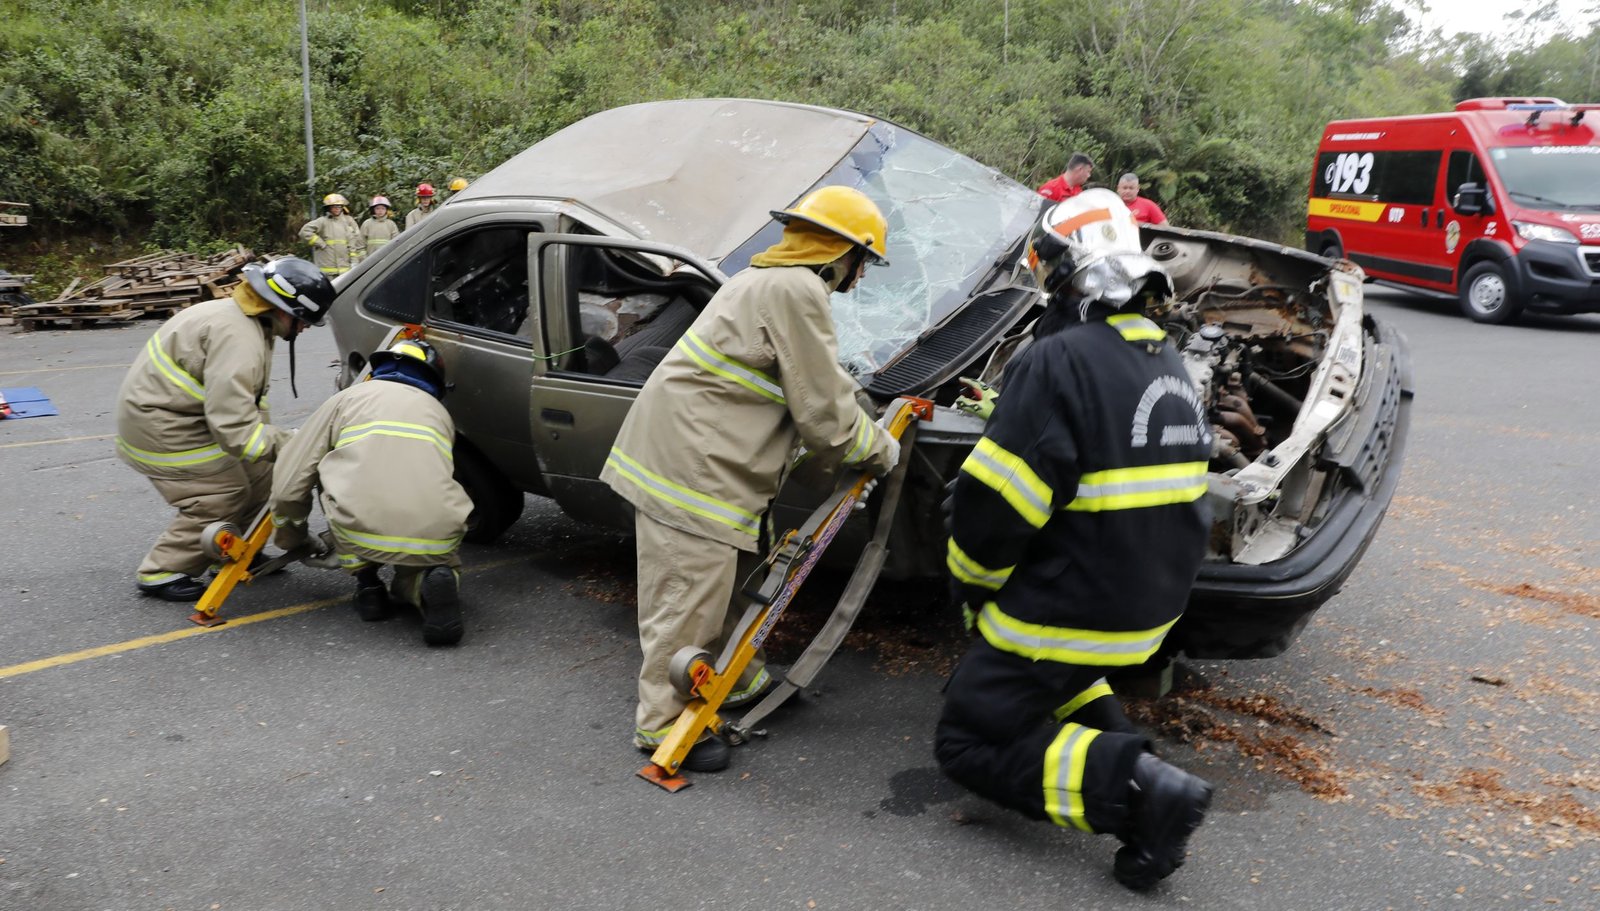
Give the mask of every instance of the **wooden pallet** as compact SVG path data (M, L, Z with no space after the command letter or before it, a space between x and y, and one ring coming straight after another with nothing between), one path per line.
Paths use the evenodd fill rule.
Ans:
M176 251L161 251L104 266L105 276L80 287L77 279L54 300L38 306L58 308L54 310L33 309L15 314L27 327L67 322L72 328L101 321L117 321L144 316L165 317L196 303L228 295L238 285L242 268L257 258L249 249L241 247L208 257Z

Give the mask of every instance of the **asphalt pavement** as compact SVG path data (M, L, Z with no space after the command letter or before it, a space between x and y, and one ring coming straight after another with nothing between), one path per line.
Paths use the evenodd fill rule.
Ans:
M152 487L113 456L113 408L120 377L155 324L26 333L0 327L0 387L40 386L62 415L0 423L0 723L10 728L11 757L0 769L0 907L3 911L405 909L837 909L1126 908L1309 909L1600 907L1600 527L1593 468L1600 445L1600 317L1534 318L1511 328L1470 324L1449 303L1372 289L1370 309L1410 338L1417 391L1404 479L1387 519L1356 573L1283 656L1265 661L1201 663L1178 694L1133 706L1169 758L1217 784L1217 799L1183 869L1148 895L1129 894L1109 876L1115 842L1028 821L975 799L939 776L930 751L941 686L961 639L934 586L880 587L857 633L812 690L767 722L768 736L736 750L732 768L671 796L633 776L644 758L629 747L636 656L630 542L571 522L538 498L501 544L464 550L467 635L459 648L428 649L414 619L362 624L348 605L349 580L302 566L239 591L224 609L236 622L200 633L181 608L134 595L133 568L170 516ZM295 426L333 390L333 341L324 329L302 339L296 399L280 353L271 395L276 421ZM824 613L838 582L821 579L778 644L789 652Z

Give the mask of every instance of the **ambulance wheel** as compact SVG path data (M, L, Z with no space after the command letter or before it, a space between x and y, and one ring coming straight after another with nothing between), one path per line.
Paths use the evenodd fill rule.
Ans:
M1521 303L1516 298L1506 278L1504 270L1495 262L1483 261L1472 266L1465 273L1460 281L1459 300L1463 314L1475 321L1488 324L1505 324L1511 322L1521 313Z
M685 646L677 651L670 660L668 670L669 682L682 697L689 698L693 695L694 682L692 672L696 664L703 662L709 664L712 660L710 653L695 646Z
M1344 252L1337 241L1330 240L1325 242L1320 251L1320 255L1325 258L1333 260L1344 259Z
M219 545L218 538L226 532L236 537L242 537L242 533L238 527L232 523L224 521L219 521L210 524L203 529L201 536L201 542L203 553L213 561L222 562L227 560L227 556Z

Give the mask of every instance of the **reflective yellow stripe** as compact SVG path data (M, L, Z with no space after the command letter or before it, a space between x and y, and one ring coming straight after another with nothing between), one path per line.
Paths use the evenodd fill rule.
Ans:
M1066 724L1050 745L1046 752L1043 777L1044 808L1051 820L1061 827L1071 826L1087 832L1093 831L1085 816L1082 794L1082 788L1087 752L1091 743L1101 732L1076 724Z
M691 330L684 333L675 347L703 368L749 389L781 405L786 403L781 386L774 378L760 370L718 352Z
M856 464L865 459L870 450L870 446L878 430L876 426L866 414L858 411L856 424L854 444L843 460L844 464Z
M432 539L371 534L348 529L330 522L330 527L338 537L351 544L386 553L421 555L445 555L455 551L461 540L460 535L445 539Z
M386 244L389 242L389 238L370 238L367 244L371 247L378 247Z
M341 569L350 570L360 570L370 565L368 561L356 556L347 554L336 554L337 562Z
M1176 620L1153 629L1124 631L1107 631L1048 626L1021 621L1004 613L994 602L988 602L978 616L979 633L995 648L1036 661L1045 660L1071 664L1098 666L1123 666L1141 664L1153 655Z
M206 391L203 384L181 367L161 346L159 331L150 337L147 343L147 353L153 366L163 375L183 391L197 400L204 401Z
M325 239L325 243L329 245L348 245L348 239Z
M245 461L257 461L265 451L265 442L263 438L265 424L258 422L243 451Z
M651 746L659 746L662 741L672 730L674 726L669 726L664 728L652 731L639 728L636 728L635 735L636 740Z
M1098 699L1115 695L1106 678L1102 678L1088 688L1055 710L1053 716L1056 721L1063 721L1088 704Z
M1163 341L1167 334L1153 322L1138 314L1116 314L1107 318L1106 322L1118 331L1126 341Z
M724 699L723 706L727 708L734 708L749 702L772 678L764 666L747 686L739 690L729 693Z
M952 575L961 582L995 590L1001 589L1016 567L1010 566L999 569L990 569L972 558L963 551L952 536L948 543L947 552L947 565Z
M349 270L347 268L339 267L320 267L320 271L326 274L341 274Z
M759 534L759 516L735 505L695 491L671 481L647 469L617 448L613 446L606 462L626 479L647 493L675 507L714 521L754 537Z
M118 437L115 442L119 450L134 461L155 467L169 468L188 467L201 464L225 457L226 453L219 446L215 445L189 450L165 453L142 450L125 442L122 438Z
M1107 511L1142 508L1195 501L1205 494L1208 486L1206 462L1186 462L1106 470L1087 473L1081 476L1075 498L1064 507L1072 511Z
M1021 458L1009 452L987 437L982 437L962 465L960 470L975 478L999 494L1034 528L1042 527L1049 518L1054 493Z
M160 572L162 573L144 574L137 574L137 581L144 584L151 585L158 585L175 580L184 576L185 574L174 572Z
M453 443L436 430L425 425L390 421L375 421L343 428L335 443L336 449L352 444L373 435L379 435L420 440L432 443L447 457L453 459Z

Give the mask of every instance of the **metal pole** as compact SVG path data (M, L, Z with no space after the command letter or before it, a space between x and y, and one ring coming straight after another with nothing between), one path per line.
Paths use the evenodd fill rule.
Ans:
M1009 29L1009 0L1005 0L1003 7L1004 30L1003 37L1003 63L1008 63Z
M306 0L299 0L298 7L301 42L302 76L307 182L307 188L309 200L309 217L315 218L317 213L316 196L313 130Z

